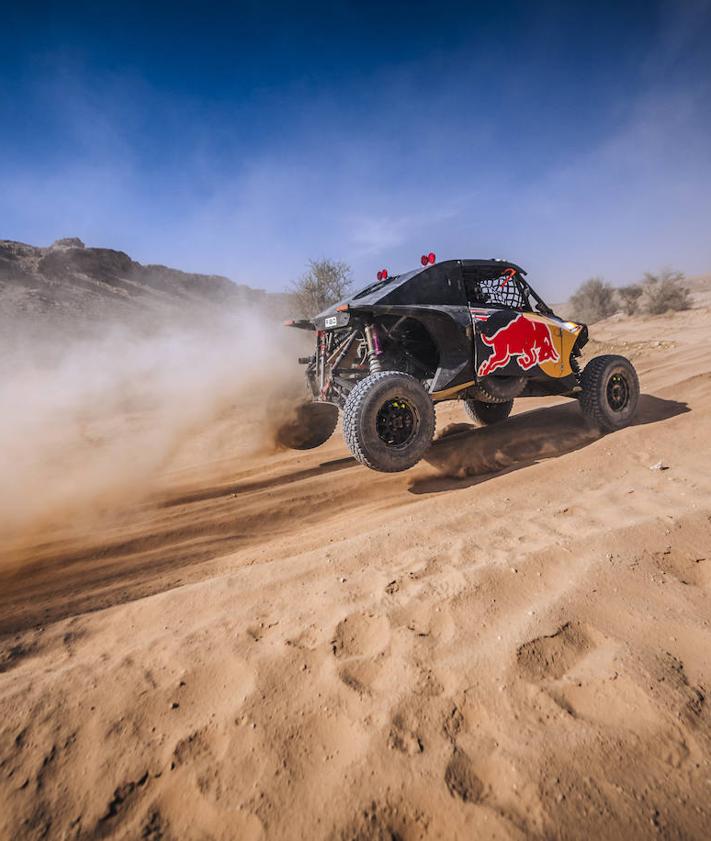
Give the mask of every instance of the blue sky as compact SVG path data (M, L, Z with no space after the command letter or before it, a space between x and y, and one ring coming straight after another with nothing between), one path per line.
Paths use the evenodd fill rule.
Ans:
M359 280L370 280L382 266L394 273L415 266L422 252L434 250L440 258L505 256L527 267L535 286L556 300L593 273L620 284L634 280L645 270L671 266L693 274L711 270L711 1L586 2L434 3L130 3L14 4L2 9L3 49L0 55L0 237L44 245L61 236L78 235L89 244L123 249L139 260L216 273L276 291L303 272L308 258L325 256L349 262Z

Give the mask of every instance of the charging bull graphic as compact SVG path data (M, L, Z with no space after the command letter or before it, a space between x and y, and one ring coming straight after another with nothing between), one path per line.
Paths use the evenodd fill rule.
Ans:
M491 355L479 365L478 376L483 377L508 364L512 357L517 357L517 362L521 369L528 370L537 364L550 360L555 362L559 360L559 355L554 346L549 326L543 322L530 320L521 314L490 336L480 334L481 341L494 349Z

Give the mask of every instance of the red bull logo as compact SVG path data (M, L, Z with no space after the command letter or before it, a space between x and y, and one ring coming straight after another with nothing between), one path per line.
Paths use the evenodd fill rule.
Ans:
M549 326L543 322L530 320L521 314L490 336L481 334L480 339L494 349L491 355L479 365L478 376L483 377L508 364L511 358L516 357L521 369L526 370L545 361L558 361L559 355L553 343Z

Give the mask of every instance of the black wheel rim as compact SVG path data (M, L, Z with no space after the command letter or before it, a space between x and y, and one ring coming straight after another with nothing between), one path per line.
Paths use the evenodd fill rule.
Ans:
M619 412L623 411L627 406L629 402L630 392L629 385L626 378L620 373L614 373L608 381L606 393L608 405L612 411Z
M397 397L385 402L378 412L376 420L376 430L379 437L388 447L403 447L414 437L417 425L417 416L412 406L404 399Z

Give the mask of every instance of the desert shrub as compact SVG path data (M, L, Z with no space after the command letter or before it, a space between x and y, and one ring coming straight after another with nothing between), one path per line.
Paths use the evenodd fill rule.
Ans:
M644 289L641 284L631 284L631 285L619 288L617 293L622 305L624 312L628 315L633 315L638 312L641 296L643 295Z
M587 323L593 323L601 320L615 313L617 309L613 287L598 277L593 277L584 282L571 297L570 304L575 317Z
M643 301L645 311L651 314L662 314L669 311L676 311L689 309L691 305L690 294L688 289L681 284L684 279L684 273L668 270L664 270L656 274L646 273L643 288Z
M343 298L351 285L350 268L346 263L325 259L309 261L309 270L297 281L291 285L291 291L296 301L297 308L302 316L310 318Z

